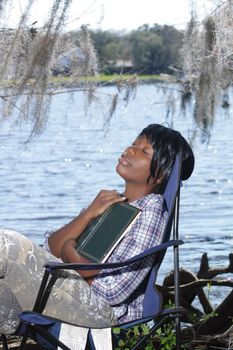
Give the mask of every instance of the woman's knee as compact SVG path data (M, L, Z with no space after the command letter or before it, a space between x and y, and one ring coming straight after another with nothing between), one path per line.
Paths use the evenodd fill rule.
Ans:
M10 260L18 262L20 264L27 265L29 268L36 269L38 264L37 259L41 260L42 257L42 263L45 263L46 259L48 261L46 252L41 248L35 244L29 239L25 236L15 231L7 230L0 230L1 247L0 248L5 256L4 260Z
M12 290L8 287L4 281L5 280L0 280L0 333L3 334L13 334L16 330L18 326L19 322L19 318L18 315L22 310L22 309L15 296Z

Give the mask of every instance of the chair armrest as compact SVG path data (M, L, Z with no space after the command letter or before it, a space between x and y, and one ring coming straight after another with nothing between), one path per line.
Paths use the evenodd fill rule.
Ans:
M115 263L91 263L87 264L81 263L64 263L57 261L52 261L48 262L44 265L45 269L43 278L38 293L33 310L33 311L42 312L45 306L51 290L51 286L50 284L53 272L60 269L64 270L92 270L123 267L132 264L152 255L160 252L165 250L169 247L173 246L176 247L184 243L183 241L179 240L172 240L170 241L151 248L127 260Z
M78 270L91 270L102 269L117 268L126 266L132 264L152 255L160 252L172 246L176 246L180 245L184 243L182 240L171 240L168 242L166 242L151 248L127 260L115 263L91 263L87 264L83 263L62 263L54 261L47 262L44 266L45 268L50 271L59 269Z

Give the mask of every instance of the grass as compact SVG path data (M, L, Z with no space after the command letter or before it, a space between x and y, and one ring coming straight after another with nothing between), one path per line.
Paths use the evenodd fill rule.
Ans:
M56 84L66 84L66 85L85 82L106 83L110 84L114 84L120 82L127 82L132 81L135 79L140 82L163 81L172 81L172 77L168 75L163 74L159 75L147 75L125 74L114 74L110 75L100 74L100 75L93 77L71 77L73 76L67 77L60 76L58 77L52 77L50 78L50 82Z
M155 75L157 74L149 75L125 74L113 74L111 75L101 74L97 76L84 77L60 76L56 77L52 76L47 80L51 86L57 86L68 87L91 83L107 85L112 85L128 83L129 85L133 85L139 82L144 83L168 82L174 82L175 80L174 76L169 75L165 74ZM6 81L2 81L0 85L3 88L9 88L17 86L18 82L15 80L10 80ZM28 81L28 85L34 81L33 79Z

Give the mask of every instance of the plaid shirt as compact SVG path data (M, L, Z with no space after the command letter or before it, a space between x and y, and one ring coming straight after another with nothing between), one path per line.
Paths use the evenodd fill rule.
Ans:
M104 270L96 277L92 283L91 288L92 292L114 308L114 312L119 322L125 322L142 317L144 294L143 282L145 278L150 270L153 263L153 257L148 257L139 262L123 268ZM167 212L163 210L163 196L158 194L150 194L138 200L131 202L130 204L142 210L141 214L132 226L130 230L108 258L107 262L117 262L125 260L161 243L162 236L167 218Z
M123 268L104 270L95 278L91 285L92 292L107 303L113 307L118 322L127 322L142 317L144 294L143 282L151 268L153 261L153 257L148 257L139 262ZM163 196L158 194L150 194L138 200L131 202L130 204L142 210L142 212L124 238L114 250L106 262L117 262L125 260L161 243L162 236L167 218L167 211L163 211ZM49 252L48 239L54 231L47 231L45 234L44 248Z

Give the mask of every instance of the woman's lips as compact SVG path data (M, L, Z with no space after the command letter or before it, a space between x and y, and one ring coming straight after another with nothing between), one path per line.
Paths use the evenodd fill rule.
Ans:
M123 153L119 159L119 163L125 166L131 166L131 163L127 156L124 154Z

